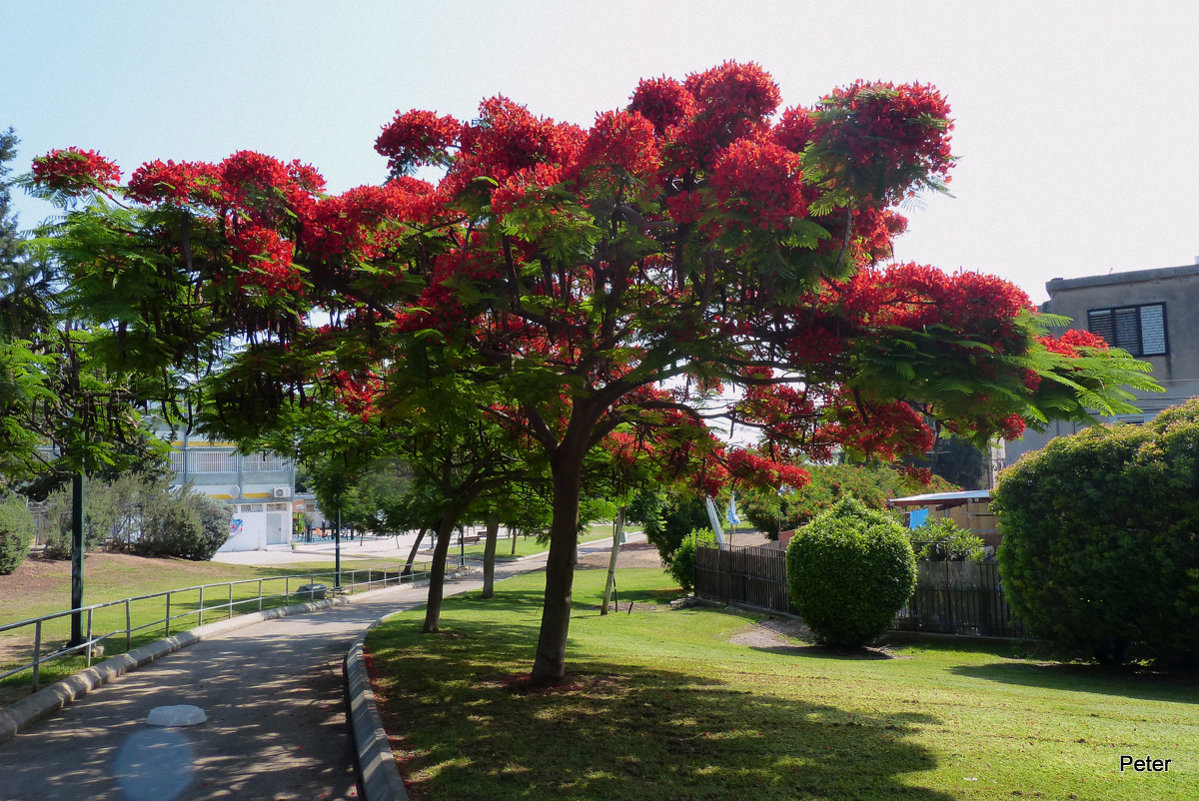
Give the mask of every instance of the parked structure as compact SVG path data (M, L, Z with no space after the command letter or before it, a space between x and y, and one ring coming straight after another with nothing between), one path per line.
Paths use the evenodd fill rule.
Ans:
M1152 364L1154 377L1165 389L1164 393L1136 392L1140 414L1106 418L1105 422L1145 423L1165 408L1177 405L1199 394L1199 263L1197 259L1197 264L1070 279L1054 278L1045 285L1051 298L1041 306L1043 311L1072 318L1069 328L1086 330L1104 337L1108 343ZM1006 443L1007 463L1011 463L1023 453L1040 448L1054 437L1076 433L1083 425L1053 420L1045 432L1030 431L1020 440Z

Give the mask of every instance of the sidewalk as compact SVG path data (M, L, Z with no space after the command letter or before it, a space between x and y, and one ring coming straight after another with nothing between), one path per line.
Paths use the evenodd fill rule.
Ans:
M351 603L318 612L277 619L216 635L104 685L0 746L0 801L78 801L92 799L163 801L202 799L357 799L352 750L347 728L341 662L354 639L378 617L425 603L427 587L406 585L349 597ZM196 727L162 729L146 726L145 717L154 706L192 704L204 710L209 721ZM545 554L497 565L496 580L545 567ZM481 579L473 578L446 582L446 596L481 588ZM122 772L153 777L138 784L116 777ZM581 545L581 552L603 550L609 544L603 541ZM140 763L142 770L130 770L130 763Z

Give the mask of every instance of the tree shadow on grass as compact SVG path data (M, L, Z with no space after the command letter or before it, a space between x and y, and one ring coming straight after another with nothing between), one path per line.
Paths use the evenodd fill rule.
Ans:
M1109 695L1148 700L1193 704L1199 704L1199 687L1196 683L1194 674L1187 676L1137 673L1129 669L1119 669L1095 665L1065 664L1030 664L1026 662L998 662L989 664L952 667L949 672L965 676L1010 684Z
M607 660L598 654L571 652L573 670L564 685L546 690L530 689L524 681L537 631L536 622L454 619L455 639L396 632L368 643L374 668L387 687L380 698L406 779L417 795L442 799L560 797L575 799L872 799L899 798L948 801L949 795L900 781L903 776L936 768L935 753L907 738L920 726L940 722L924 713L848 712L833 706L754 691L698 670L653 668Z
M889 660L897 658L892 654L876 648L836 648L828 646L814 645L781 645L777 646L751 646L751 650L767 653L796 657L806 658L860 661Z

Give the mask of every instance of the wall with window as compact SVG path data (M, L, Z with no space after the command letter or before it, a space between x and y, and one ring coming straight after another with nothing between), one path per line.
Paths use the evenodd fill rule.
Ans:
M1045 285L1051 299L1041 306L1044 311L1070 317L1074 321L1067 327L1088 330L1150 364L1155 379L1166 388L1164 393L1137 393L1141 414L1120 416L1119 421L1142 424L1165 408L1199 395L1199 268L1198 264L1070 279L1055 278ZM1022 453L1040 448L1054 436L1075 433L1080 426L1071 423L1053 422L1045 433L1030 432L1020 441L1007 444L1007 462L1011 463Z

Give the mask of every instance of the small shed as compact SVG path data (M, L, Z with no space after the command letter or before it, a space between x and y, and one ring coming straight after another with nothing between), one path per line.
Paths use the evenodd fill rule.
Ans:
M896 508L911 512L924 510L928 520L948 516L960 526L971 530L981 538L986 546L998 547L1001 537L995 517L990 508L990 490L965 490L954 492L931 493L890 499L887 503L888 508Z

